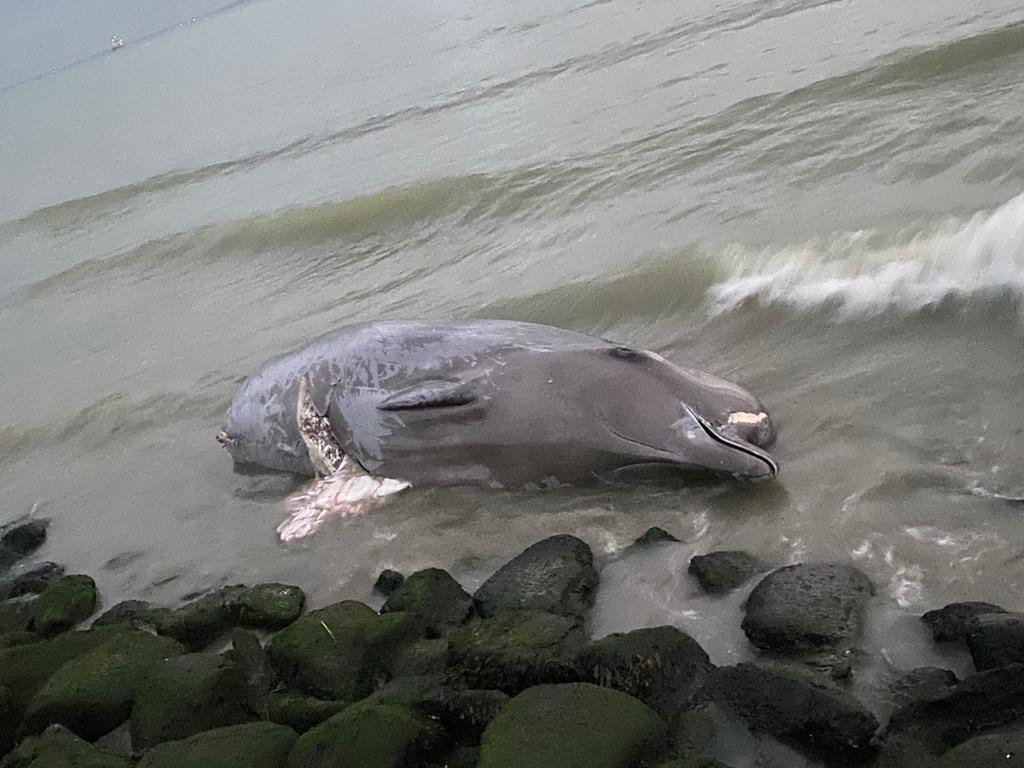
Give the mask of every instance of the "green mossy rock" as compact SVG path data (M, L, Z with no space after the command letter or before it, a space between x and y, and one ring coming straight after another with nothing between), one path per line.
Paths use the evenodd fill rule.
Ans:
M294 621L300 616L305 603L305 595L300 588L277 583L267 583L257 585L242 592L238 597L234 605L230 607L234 619L239 625L273 629L278 629L286 626Z
M380 613L403 612L414 617L428 637L437 637L449 628L460 625L469 617L473 609L473 599L446 570L430 568L412 574L390 595L382 608Z
M299 690L322 699L355 701L366 696L380 679L388 677L384 668L398 646L415 634L407 615L399 613L380 615L367 606L356 601L343 601L305 615L280 632L267 647L272 663L282 679Z
M304 733L344 710L350 703L342 701L328 701L307 697L280 695L271 698L266 715L270 721L288 726L300 733Z
M18 598L10 599L0 602L0 633L22 632L28 630L32 627L35 616L35 606L39 598L35 596L25 596Z
M389 671L392 677L401 677L434 674L444 672L448 651L448 641L444 638L415 640L397 649L389 664Z
M57 723L64 725L83 738L94 740L111 730L128 718L135 697L152 669L165 658L182 654L183 648L177 642L134 630L123 630L104 642L61 666L34 695L27 708L21 728L23 734L37 733L50 724Z
M97 601L97 595L95 583L91 577L84 575L73 575L63 577L52 584L42 593L35 604L33 621L29 628L41 635L51 636L68 630L91 615L95 609Z
M571 618L538 611L507 611L452 631L448 636L449 648L447 661L453 675L470 688L500 690L513 694L533 685L550 682L565 682L577 679L573 656L583 642L577 622Z
M199 598L172 612L157 629L159 633L177 640L193 651L201 650L221 634L229 629L236 612L236 601L248 589L243 585L230 585L222 588Z
M351 706L306 733L297 740L288 758L287 768L394 768L410 764L420 764L441 745L440 733L434 724L412 709L396 704L360 702Z
M165 607L155 606L148 602L139 600L127 600L118 604L101 614L93 623L95 627L119 624L125 624L130 626L156 630L163 626L170 620L172 612Z
M664 737L665 724L655 712L638 700L621 692L584 683L536 686L518 695L505 706L484 733L481 742L481 768L631 768Z
M274 723L261 722L224 727L203 732L183 740L163 743L146 753L139 764L139 768L282 768L297 736L291 728Z
M208 729L242 723L250 718L243 705L246 691L245 671L241 666L221 656L188 654L160 661L151 668L138 690L131 712L131 736L134 749L143 751L165 741L179 740Z
M28 768L130 768L131 762L127 759L101 750L86 742L60 726L51 726L40 736L27 738L12 755L5 764Z
M268 655L261 645L258 637L251 631L236 628L232 634L232 649L226 652L225 656L239 664L244 671L246 687L244 701L244 705L249 712L261 716L265 715L271 694L278 686L278 678L271 665Z
M39 636L27 631L21 630L0 634L0 650L36 642L41 639Z

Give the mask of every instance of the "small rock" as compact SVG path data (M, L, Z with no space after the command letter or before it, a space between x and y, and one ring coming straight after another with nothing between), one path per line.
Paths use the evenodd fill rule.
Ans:
M0 530L0 545L7 548L22 557L32 553L44 543L46 538L46 531L50 521L46 519L34 519L10 524Z
M507 611L452 631L449 635L448 663L453 676L470 688L495 689L514 694L539 683L574 681L578 679L574 657L582 642L582 637L575 619L537 611Z
M272 722L287 725L301 734L320 724L345 709L350 703L342 701L326 701L309 697L304 697L288 695L277 695L270 699L267 714L268 719Z
M84 575L72 575L63 577L49 586L39 597L35 605L34 614L31 630L45 636L51 636L67 630L90 616L96 608L97 596L95 583L91 577Z
M665 718L670 719L682 708L689 704L713 667L707 654L696 641L675 627L663 626L637 630L623 634L613 634L586 645L578 656L581 673L585 680L628 693L648 705Z
M154 664L139 687L131 711L131 731L132 743L136 750L145 751L162 742L179 740L209 729L242 723L250 718L243 706L245 692L245 674L241 666L223 657L212 655L188 654L166 659Z
M544 611L581 620L593 605L594 595L598 582L598 575L593 565L593 555L589 546L574 536L556 535L535 543L511 561L503 566L478 589L474 596L477 609L481 616L490 617L503 610L525 610Z
M1024 731L1018 730L979 736L972 738L943 754L937 764L937 768L1019 768L1024 768Z
M935 700L947 696L958 681L957 677L952 671L935 667L922 667L911 670L899 678L894 684L892 690L893 700L898 708L916 702L923 702Z
M982 602L959 602L949 604L940 609L932 610L923 614L922 619L930 627L935 642L958 642L966 639L967 631L967 626L972 619L979 615L991 613L1007 613L1006 609L993 604Z
M65 571L63 566L50 562L43 562L20 574L10 582L8 596L17 597L28 594L40 594L64 575Z
M93 626L106 626L116 624L125 624L129 626L154 630L164 627L171 619L172 612L167 608L155 606L148 602L137 600L127 600L119 603L103 613L93 622Z
M429 637L437 637L446 630L462 624L469 616L473 608L473 600L446 570L431 568L413 573L390 595L382 608L380 613L403 612L415 618Z
M245 590L238 595L234 604L229 606L229 612L234 614L233 618L239 625L271 629L279 629L288 625L300 616L305 603L305 593L298 587L275 583L264 583Z
M511 700L500 712L484 733L481 741L480 768L521 768L525 766L556 766L560 768L632 768L664 738L665 724L655 712L638 700L621 692L584 683L561 685L543 685L528 689Z
M163 743L146 753L139 764L139 768L282 768L298 736L290 727L268 722L260 722L223 727L203 732L183 740Z
M436 725L414 710L400 705L385 703L360 702L351 706L300 736L290 754L287 763L288 768L344 768L348 766L363 768L397 768L408 765L423 765L432 756L441 752L444 746L443 737Z
M23 734L37 733L51 723L61 723L83 738L94 740L116 727L130 715L134 698L145 685L147 675L165 658L181 654L184 649L175 641L134 630L125 630L93 649L64 664L52 675L32 698L28 706L21 728Z
M248 589L243 585L230 585L203 596L172 612L169 618L158 627L159 633L179 641L192 651L201 650L230 627L233 619L237 616L236 605L238 598Z
M875 716L855 699L837 687L825 684L810 673L802 674L794 670L785 670L745 663L736 666L720 668L710 689L721 704L745 721L752 730L764 732L786 741L796 743L818 754L833 756L868 753L872 737L879 726Z
M4 767L19 768L24 765L33 768L130 768L132 764L128 759L102 750L79 738L66 728L59 725L52 725L37 737L31 737L23 742L16 751L1 762Z
M754 576L766 570L767 566L760 558L743 551L717 551L702 555L694 556L689 563L688 572L696 577L701 587L706 593L717 594L732 591Z
M244 671L246 686L243 702L247 711L260 717L266 712L271 694L278 686L278 678L273 669L268 656L256 635L250 631L236 629L232 634L232 649L224 655L239 664Z
M646 548L654 545L666 543L679 543L680 540L660 527L655 526L648 529L634 541L632 546L639 548Z
M374 585L375 590L386 597L390 596L403 583L405 579L404 575L399 572L389 569L385 569L379 575Z
M1010 613L978 614L968 623L966 640L975 667L978 671L1002 667L1016 663L1024 663L1024 615Z
M853 567L836 564L800 564L775 570L760 581L748 598L742 627L750 641L760 648L783 653L801 652L855 642L861 634L863 615L868 599L873 593L873 587L867 576Z
M0 570L6 570L22 559L22 555L10 548L0 545Z

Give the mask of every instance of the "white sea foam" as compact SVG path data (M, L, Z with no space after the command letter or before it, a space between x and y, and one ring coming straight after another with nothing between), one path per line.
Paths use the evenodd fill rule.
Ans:
M1005 291L1024 298L1024 193L991 211L980 212L966 220L948 219L926 233L904 233L891 238L869 230L838 234L830 239L812 241L800 246L754 252L736 246L722 255L726 278L711 287L708 294L713 314L725 312L751 300L801 309L834 308L839 318L871 316L895 309L913 313L950 297L964 298Z

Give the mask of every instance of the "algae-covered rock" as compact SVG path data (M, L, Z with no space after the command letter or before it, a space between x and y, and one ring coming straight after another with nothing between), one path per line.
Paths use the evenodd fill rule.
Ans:
M159 633L179 641L189 649L194 651L202 649L218 636L229 629L233 618L236 614L236 601L247 588L243 585L232 585L224 587L199 598L174 611L158 628Z
M244 671L245 681L244 705L249 712L262 716L266 711L271 694L278 687L279 679L270 662L268 655L261 645L257 636L250 631L237 629L232 632L232 649L224 655L238 663Z
M35 607L39 600L34 594L6 600L0 603L0 633L19 632L26 631L33 626L35 615Z
M929 627L936 642L958 642L964 640L967 635L968 626L975 617L987 614L1000 613L1007 613L1006 609L994 604L984 602L968 601L948 604L940 609L931 610L922 615L922 619Z
M4 526L0 530L0 545L9 549L21 556L30 554L41 546L45 542L49 520L41 518L18 521Z
M475 593L474 600L481 616L488 617L505 610L525 610L544 611L581 620L593 604L598 575L593 565L593 555L589 545L574 536L556 535L535 543L492 575Z
M760 558L743 551L719 551L701 555L694 556L689 563L688 572L696 577L702 589L709 594L725 593L736 588L758 573L766 570L766 565Z
M374 590L387 597L391 595L403 582L405 578L402 573L389 569L385 569L379 575L374 585Z
M28 594L39 594L64 575L65 570L63 566L50 562L42 562L7 580L0 580L0 598L17 597Z
M866 575L851 566L828 563L789 566L775 570L759 582L748 598L742 628L752 643L763 649L784 653L800 652L837 645L847 645L859 639L866 603L874 591L873 585Z
M530 686L545 682L565 682L577 679L573 655L582 644L582 637L575 619L537 611L507 611L449 632L448 664L453 675L470 688L495 689L514 694Z
M276 583L263 583L242 591L228 608L233 618L239 625L271 629L278 629L288 625L299 617L305 604L305 595L299 587Z
M288 757L287 768L396 768L405 765L419 765L431 755L443 749L442 735L434 724L413 709L396 704L361 702L351 706L299 737Z
M243 705L246 687L245 674L241 666L220 656L189 654L169 658L154 664L139 687L131 711L131 729L132 743L136 750L146 750L162 742L182 739L205 730L244 722L250 718Z
M381 613L404 612L415 618L428 636L436 637L451 627L461 625L469 616L473 607L473 600L446 570L431 568L413 573L391 594L381 609Z
M713 667L707 654L697 642L675 627L663 626L613 634L585 646L578 656L581 673L587 681L628 693L647 704L664 717L669 718L691 701Z
M344 701L327 701L314 698L288 695L278 695L271 698L267 710L267 717L270 721L288 726L301 734L339 713L350 704Z
M267 647L272 663L283 680L302 691L324 699L358 700L370 692L379 676L386 676L382 669L393 651L410 632L407 616L400 613L380 615L364 604L354 601L344 601L306 614L276 635Z
M47 728L41 735L26 739L10 757L2 763L4 767L47 768L128 768L132 765L128 759L110 753L95 747L59 725L54 725Z
M0 650L39 641L41 638L33 633L22 630L0 633Z
M446 638L416 640L399 647L395 652L388 665L388 669L392 677L423 675L439 673L445 669L448 651L448 642Z
M49 724L58 723L66 726L83 738L94 740L117 726L129 716L134 699L154 666L166 658L181 654L184 650L177 642L134 630L123 630L59 668L33 696L27 708L21 730L27 734L39 732Z
M502 709L482 736L479 768L631 768L664 737L665 724L655 712L638 700L621 692L584 683L559 685L544 685L528 689L514 698Z
M97 595L95 583L91 577L84 575L72 575L63 577L52 584L39 596L34 608L34 616L30 629L44 636L51 636L67 630L90 616L96 607Z
M145 754L139 764L139 768L282 768L297 736L291 728L275 723L259 722L224 727L202 732L186 739L160 744Z
M157 630L166 624L171 619L171 611L165 607L155 606L148 602L139 600L127 600L119 603L103 613L93 622L93 626L106 626L116 624L124 624L135 627Z

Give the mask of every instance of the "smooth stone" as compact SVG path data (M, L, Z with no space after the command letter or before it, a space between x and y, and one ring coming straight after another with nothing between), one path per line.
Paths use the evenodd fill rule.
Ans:
M379 575L374 585L374 590L387 597L391 595L404 582L405 578L403 574L394 570L388 569L384 569Z
M578 661L582 676L586 681L625 692L644 702L668 720L691 702L713 667L707 654L697 641L675 627L663 626L610 635L586 645L579 654Z
M63 566L50 562L43 562L32 567L15 576L0 581L0 599L14 598L30 594L39 594L64 575L65 570Z
M23 522L16 522L3 527L0 531L0 545L14 552L21 557L27 556L36 550L45 542L47 529L49 525L49 519L34 519Z
M662 742L665 732L665 723L651 708L625 693L585 683L535 686L516 696L499 712L482 736L479 768L631 768Z
M139 687L131 711L131 731L132 743L136 750L145 751L162 742L180 740L206 730L245 722L250 718L243 705L246 685L244 670L241 666L220 656L195 654L187 654L160 661L149 670L143 684Z
M263 583L247 589L237 596L237 600L228 607L234 621L243 626L271 629L280 629L295 621L301 614L306 599L303 591L298 587L275 583Z
M201 650L229 629L236 614L236 601L247 588L243 585L229 585L201 597L175 610L161 624L158 628L159 633L179 641L191 651Z
M448 664L451 674L470 688L500 690L512 695L539 683L576 681L578 677L574 656L582 644L582 635L575 619L538 611L507 611L459 628L448 634Z
M968 623L977 616L992 613L1007 613L1006 609L992 603L967 601L948 604L942 608L929 611L922 615L922 620L930 627L935 642L958 642L966 639Z
M914 669L906 673L896 680L892 687L893 700L898 708L916 702L932 701L947 696L959 680L952 671L935 667L923 667Z
M732 591L756 575L766 570L767 566L760 558L743 551L733 551L729 550L712 552L704 555L697 555L691 558L687 571L696 578L704 592L711 594L719 594Z
M966 642L976 669L980 671L1002 667L1017 663L1024 663L1024 615L1012 613L978 614L967 625Z
M437 637L447 630L465 622L473 610L473 599L446 570L430 568L412 574L388 597L380 613L404 612L416 619L428 637Z
M984 735L972 738L943 754L935 768L1024 768L1024 730L1015 730L1009 732Z
M30 629L44 636L51 636L70 629L90 616L96 608L97 594L95 583L91 577L84 575L70 575L61 578L49 586L39 597L34 609L34 617Z
M809 672L803 673L746 663L720 668L711 686L715 699L731 712L745 721L752 730L767 733L781 740L794 743L817 754L833 756L869 753L872 738L879 725L874 715L854 698L836 686L825 684Z
M139 600L127 600L121 602L104 612L93 622L93 626L106 626L116 624L124 624L134 627L156 630L166 625L171 617L171 611L165 607L155 606L148 602Z
M23 765L27 768L129 768L133 764L127 758L107 752L81 739L62 726L55 725L48 727L41 735L31 737L22 742L18 749L0 763L5 768L19 768Z
M350 702L340 701L328 701L307 697L283 694L274 696L270 700L267 711L267 718L272 722L287 725L301 734L320 724L348 707Z
M182 740L160 744L145 754L139 764L139 768L282 768L298 735L290 728L276 723L259 722L223 727L203 732Z
M400 768L404 766L424 765L430 756L443 750L442 736L435 725L413 709L396 704L362 702L351 706L300 736L288 756L286 768Z
M184 650L176 641L129 629L111 637L105 642L60 666L46 681L29 702L21 727L22 734L37 733L52 723L62 724L87 740L95 740L120 724L130 715L135 698L145 686L148 674L167 657L180 655Z
M868 599L874 592L872 584L866 575L851 566L826 563L794 565L778 569L764 577L752 591L747 601L742 627L750 641L759 648L782 653L796 653L855 642L861 636L863 616Z
M398 649L388 664L388 669L392 677L424 675L444 672L446 668L449 644L446 638L414 640L404 645Z
M594 595L598 582L598 575L593 565L593 555L589 546L578 538L568 535L556 535L535 543L500 569L482 584L474 595L477 611L485 618L506 610L524 610L543 611L581 620L593 605Z
M631 546L643 549L659 544L670 543L680 543L680 540L662 528L655 526L649 528L635 540Z

